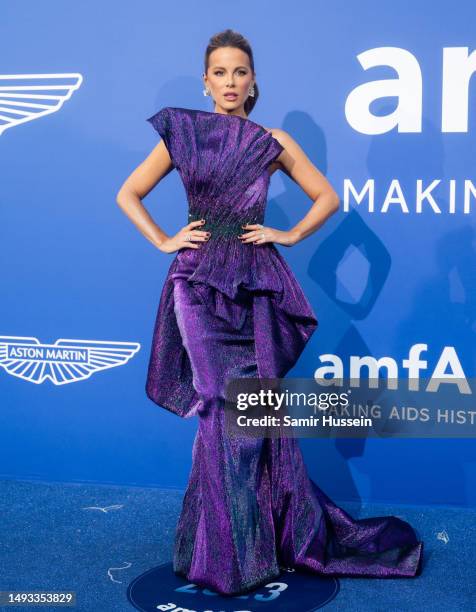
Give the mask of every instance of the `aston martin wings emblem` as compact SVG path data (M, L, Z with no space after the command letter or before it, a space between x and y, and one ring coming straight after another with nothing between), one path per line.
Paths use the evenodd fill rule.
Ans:
M59 110L65 101L70 99L73 92L80 87L83 79L82 75L78 73L58 73L56 74L26 74L0 75L0 135L7 129L15 126L41 117Z
M0 336L0 365L10 374L36 384L40 384L48 378L56 385L61 385L89 378L93 373L125 364L140 348L140 343L87 340L59 339L53 344L41 344L37 338L30 337Z

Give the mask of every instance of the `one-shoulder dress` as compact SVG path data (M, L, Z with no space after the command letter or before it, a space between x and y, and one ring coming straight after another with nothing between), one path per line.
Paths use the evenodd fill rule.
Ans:
M185 187L188 201L188 221L204 218L212 237L198 249L182 248L173 259L165 279L154 326L145 393L156 404L182 417L198 416L198 426L192 450L192 467L176 530L173 563L175 573L222 594L241 594L279 576L283 567L301 569L323 575L374 577L413 577L420 573L423 544L408 523L394 516L355 519L331 501L308 476L297 439L290 437L238 438L226 435L224 412L226 380L246 377L281 378L293 367L319 322L295 276L274 244L242 243L237 236L245 223L263 223L270 179L268 167L284 150L274 135L258 124L240 116L166 106L147 119L158 132Z

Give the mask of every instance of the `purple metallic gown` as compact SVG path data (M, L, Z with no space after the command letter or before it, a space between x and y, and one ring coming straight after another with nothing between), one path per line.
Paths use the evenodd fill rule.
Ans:
M154 329L145 393L152 401L182 417L198 416L199 422L192 453L192 467L176 532L173 566L175 572L193 582L223 594L240 594L280 575L280 566L300 568L323 575L374 577L411 577L419 573L423 545L409 524L393 516L355 520L333 503L308 476L296 438L236 438L226 435L224 423L224 395L226 379L246 377L283 378L297 360L319 322L290 268L272 242L257 246L239 241L243 223L263 223L270 177L268 167L284 148L265 128L243 117L167 106L148 119L161 136L186 189L189 206L189 221L204 217L212 237L198 249L181 249L172 261L163 288Z

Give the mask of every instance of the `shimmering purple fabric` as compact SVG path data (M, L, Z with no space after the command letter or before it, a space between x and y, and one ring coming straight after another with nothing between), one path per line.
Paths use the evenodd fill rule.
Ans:
M280 565L307 569L319 574L385 577L417 575L423 547L409 524L393 516L355 520L334 504L308 476L297 439L233 438L226 435L224 424L224 392L227 379L242 377L283 377L295 363L319 322L294 275L274 245L243 244L234 235L214 235L211 239L199 249L181 249L172 261L164 285L155 324L146 387L150 400L182 417L198 416L199 422L193 449L192 469L177 528L173 564L175 572L196 583L224 594L239 594L280 575ZM277 140L260 125L240 117L189 109L166 107L148 119L160 134L185 185L191 214L217 226L263 221L269 184L268 166L284 149Z

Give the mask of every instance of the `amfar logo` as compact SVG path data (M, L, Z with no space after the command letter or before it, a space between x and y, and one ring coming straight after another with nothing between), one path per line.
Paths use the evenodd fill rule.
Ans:
M413 345L410 349L408 358L402 361L402 366L407 372L407 377L401 376L397 362L392 358L387 356L377 359L372 356L350 356L350 368L348 377L351 386L359 386L362 368L366 368L369 381L369 388L378 387L380 378L387 378L387 388L397 390L399 382L406 382L410 391L420 391L420 373L428 369L428 361L420 359L421 354L429 349L427 344L420 343ZM451 384L456 386L461 394L472 394L471 389L458 356L454 347L445 346L432 372L427 374L429 381L424 391L431 392L438 392L440 384ZM329 361L329 364L319 367L315 370L314 377L322 386L340 384L344 384L344 366L342 360L335 354L324 354L319 356L321 362ZM383 368L386 375L380 375ZM327 374L328 378L324 378Z
M66 100L69 100L73 92L80 87L83 79L82 75L78 73L57 73L55 74L22 74L0 75L0 135L7 129L58 111Z
M48 378L56 385L61 385L79 381L89 378L93 373L125 364L140 348L140 343L87 340L59 339L53 344L41 344L37 338L10 336L0 336L0 365L10 374L39 385Z
M345 103L345 114L349 123L356 131L370 135L385 134L397 126L400 133L422 133L422 75L420 66L415 56L406 49L395 47L379 47L362 52L357 58L364 70L378 66L389 66L397 72L398 78L370 81L360 85L350 92ZM470 80L476 69L476 50L469 54L468 47L443 47L441 103L441 132L468 132L468 115ZM384 116L378 116L370 113L370 106L375 100L396 96L398 100L397 108L392 112Z

